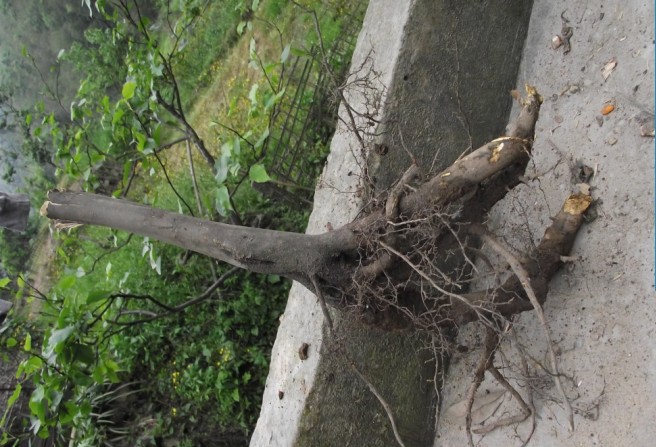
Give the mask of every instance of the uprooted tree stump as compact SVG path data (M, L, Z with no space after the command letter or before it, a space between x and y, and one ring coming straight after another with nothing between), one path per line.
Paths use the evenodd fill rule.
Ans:
M507 136L496 139L460 159L443 172L423 182L419 167L413 164L382 200L374 201L359 218L344 227L319 235L306 235L216 223L108 197L82 193L51 191L41 211L44 216L61 222L100 225L143 235L198 252L254 272L281 275L299 282L316 293L322 304L358 314L365 323L387 330L412 327L435 332L478 321L491 328L488 346L496 346L494 335L499 327L515 315L541 306L546 299L549 282L562 263L561 257L568 255L592 198L579 192L567 198L533 253L527 253L516 262L521 269L496 287L468 292L465 286L476 269L473 261L479 252L477 248L483 242L494 244L494 240L484 227L488 211L514 187L520 183L530 159L536 123L542 99L535 89L527 86L527 97L521 100L522 107ZM496 376L491 354L477 372L478 385L486 369Z

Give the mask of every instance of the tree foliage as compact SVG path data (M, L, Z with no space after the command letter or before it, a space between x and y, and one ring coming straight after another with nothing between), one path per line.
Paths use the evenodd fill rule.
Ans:
M74 438L76 445L98 445L110 441L127 445L151 445L164 436L195 443L218 438L243 445L259 411L260 395L266 377L269 351L289 284L278 275L236 274L229 268L148 239L133 238L115 231L74 230L74 238L61 233L57 246L56 285L44 295L20 277L10 284L16 297L42 309L41 328L15 324L0 340L9 351L21 350L25 360L19 365L17 395L29 395L30 420L27 432L13 439L10 431L3 432L3 443L25 436L54 437L61 440ZM259 51L255 40L249 38L251 65L264 73L263 79L250 89L246 114L250 118L238 128L215 122L214 127L227 133L216 150L209 150L187 118L193 92L211 76L210 66L239 36L251 32L257 1L247 6L237 2L223 9L201 0L145 2L121 0L84 3L94 22L75 43L58 52L54 72L67 64L81 79L66 115L45 103L29 108L15 107L16 127L24 130L25 146L35 160L56 165L56 179L109 195L134 197L188 214L203 214L219 220L230 219L256 226L270 226L289 231L302 231L306 215L270 203L250 189L249 184L270 181L265 148L271 115L284 96L282 73L291 48L283 41L271 63ZM188 199L196 188L196 181L167 168L167 149L187 141L206 166L197 174L205 189L196 208ZM25 58L34 69L40 69L40 53L26 49ZM56 81L47 88L60 106L68 103L57 92ZM202 44L226 37L225 47ZM220 26L214 28L212 18L220 17ZM199 307L188 311L191 302Z

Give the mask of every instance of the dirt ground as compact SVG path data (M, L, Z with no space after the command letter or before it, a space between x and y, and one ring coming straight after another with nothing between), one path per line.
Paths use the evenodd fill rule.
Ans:
M533 162L529 168L526 181L494 209L490 226L512 246L521 249L538 240L570 191L574 191L581 163L591 167L594 173L591 181L593 198L597 199L597 218L583 227L572 252L575 259L552 282L545 309L563 378L563 386L574 410L574 432L569 432L562 401L546 369L546 342L535 314L524 313L515 324L520 346L526 351L530 370L529 380L522 376L516 343L507 338L495 363L525 397L532 387L537 421L529 446L652 446L656 437L656 323L656 307L654 285L654 4L643 0L615 1L588 0L581 2L535 0L518 83L535 85L545 99L538 125ZM476 348L481 336L472 329L462 334L462 341L471 351L454 359L443 395L442 419L434 446L465 446L464 421L455 405L463 399L480 352ZM490 403L474 415L484 424L517 413L517 408L499 384L488 376L480 389L478 404ZM529 437L530 421L517 426L504 427L473 439L480 446L518 446ZM552 38L562 33L563 24L572 28L571 52L552 48Z

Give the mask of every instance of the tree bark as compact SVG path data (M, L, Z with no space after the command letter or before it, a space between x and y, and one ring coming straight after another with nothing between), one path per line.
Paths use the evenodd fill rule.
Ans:
M21 232L26 230L31 206L28 197L22 194L9 194L0 192L0 226L11 230Z

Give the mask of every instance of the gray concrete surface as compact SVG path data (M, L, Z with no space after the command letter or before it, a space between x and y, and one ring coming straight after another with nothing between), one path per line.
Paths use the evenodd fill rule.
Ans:
M549 221L573 187L572 170L579 160L595 169L591 194L599 199L598 218L582 229L572 254L578 258L552 281L545 311L555 343L566 392L575 410L575 430L569 433L562 404L548 374L538 365L545 364L546 343L535 315L524 313L515 325L521 343L528 352L533 377L527 382L519 372L516 345L506 341L496 363L525 396L529 382L533 387L538 424L528 446L656 446L656 306L654 290L654 139L641 136L642 116L653 124L654 100L654 3L640 0L614 1L591 0L580 2L535 0L517 86L527 82L537 87L545 99L537 129L537 138L528 177L537 178L518 188L492 211L491 227L519 249L540 238ZM447 378L443 411L463 399L479 351L456 358ZM529 423L497 429L488 435L473 437L478 446L521 446L531 428ZM434 445L445 447L465 446L464 419L443 417ZM561 32L561 14L563 10L573 29L571 53L551 48L551 38ZM507 398L486 424L518 410ZM481 396L492 394L502 388L488 377L481 388ZM480 337L472 330L463 335L463 343L475 349ZM612 57L618 64L605 81L602 69ZM613 101L616 109L604 117L600 113L606 101Z
M261 413L250 443L253 447L296 445L298 437L312 425L320 426L319 422L304 422L304 429L300 428L310 395L317 381L325 383L333 381L322 377L319 369L326 369L324 358L324 318L315 296L296 282L292 288L273 349L269 373L264 394ZM319 233L327 231L326 224L338 227L352 221L355 217L363 199L354 193L358 190L363 156L350 133L341 125L334 136L327 164L315 194L315 205L307 229L307 233ZM356 67L364 63L372 51L380 56L368 61L379 75L378 81L380 86L390 84L400 46L403 29L409 10L409 1L384 0L370 5L366 15L364 29L360 36L354 53L352 66ZM298 351L303 342L309 344L308 357L304 362L299 358ZM374 25L384 27L385 32L372 36L365 31ZM354 102L361 98L359 92L351 90L344 93ZM345 407L356 397L345 394L345 401L339 403Z
M503 130L511 107L508 91L514 85L530 10L530 2L498 0L465 4L453 1L417 0L378 0L370 3L352 62L353 71L360 67L358 75L369 71L370 90L364 91L357 84L347 91L349 103L361 110L370 105L381 126L371 128L365 119L357 123L371 132L367 149L362 151L352 133L343 125L339 127L333 140L327 165L318 185L308 233L324 232L352 221L365 200L361 179L365 170L375 179L378 188L385 188L411 164L403 145L417 157L425 172L434 171L452 161L470 146L492 139ZM260 417L250 446L387 446L395 443L387 416L374 396L327 343L322 313L313 294L296 283L292 289L275 344ZM412 334L381 333L344 319L338 319L339 333L349 350L349 355L390 404L406 447L423 447L432 443L434 422L432 364L426 361L425 341ZM303 342L309 344L308 359L300 360L298 351ZM486 47L478 45L481 34L486 36ZM372 148L383 146L387 149L379 153Z

